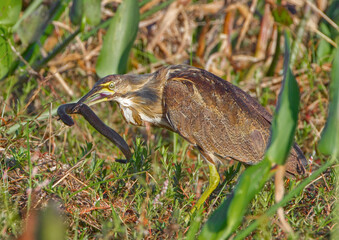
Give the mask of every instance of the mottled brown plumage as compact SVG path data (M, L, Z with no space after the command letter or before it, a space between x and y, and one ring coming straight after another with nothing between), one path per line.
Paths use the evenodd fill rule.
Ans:
M127 122L139 126L144 125L145 122L149 122L156 126L163 127L178 133L189 142L198 148L200 152L210 164L211 177L208 192L203 198L202 203L219 183L219 176L214 165L218 162L224 163L231 158L249 165L255 164L262 160L270 137L270 128L272 117L257 101L239 88L205 70L185 65L165 66L152 74L136 75L110 75L97 82L92 90L82 98L79 102L87 101L90 105L103 101L115 101L119 104L122 114ZM306 160L298 145L294 144L286 165L287 172L292 175L301 175L305 173Z
M164 88L163 97L165 105L164 111L170 120L170 124L175 132L180 134L191 143L197 146L202 154L210 161L220 160L222 162L228 159L234 159L247 164L255 164L261 160L266 149L269 139L272 116L254 99L239 88L224 80L204 70L186 66L174 66L166 68L169 72L167 80ZM304 174L307 162L296 143L294 145L287 163L287 170L290 174L297 175Z

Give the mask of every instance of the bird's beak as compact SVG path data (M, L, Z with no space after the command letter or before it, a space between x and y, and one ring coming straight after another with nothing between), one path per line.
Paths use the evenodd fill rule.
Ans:
M78 104L83 103L87 104L89 106L102 102L111 100L115 92L107 88L106 84L102 84L100 85L94 86L89 92L78 101Z

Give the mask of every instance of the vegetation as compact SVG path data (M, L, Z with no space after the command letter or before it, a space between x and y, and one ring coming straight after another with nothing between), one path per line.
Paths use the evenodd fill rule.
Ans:
M0 239L28 239L35 233L43 239L187 239L210 237L218 238L255 239L285 238L318 239L328 238L337 231L335 204L338 191L338 115L339 51L336 51L339 26L339 1L295 1L286 3L279 1L244 1L224 4L229 1L216 0L212 1L110 0L73 0L41 1L1 0L0 5L0 99L1 106L0 147L1 182L0 187ZM239 86L258 100L273 114L281 86L285 86L279 99L280 107L275 119L273 140L263 162L259 165L247 168L236 162L218 166L222 181L202 210L192 217L189 224L184 220L207 185L208 168L197 151L179 136L168 131L151 127L139 128L125 124L117 106L111 103L103 103L92 107L101 119L124 137L134 152L133 158L127 165L114 162L123 156L119 150L98 133L82 117L75 117L76 125L70 128L59 122L55 110L61 103L74 102L88 91L99 78L109 73L143 73L152 72L163 64L191 64L205 69ZM283 164L296 128L295 140L310 159L309 178L282 180L270 178L276 172L269 167L272 162ZM275 201L282 184L286 195ZM300 93L299 117L296 123L298 107L298 85ZM279 207L283 207L283 213L276 214ZM294 121L286 121L288 113ZM216 220L221 211L225 216Z

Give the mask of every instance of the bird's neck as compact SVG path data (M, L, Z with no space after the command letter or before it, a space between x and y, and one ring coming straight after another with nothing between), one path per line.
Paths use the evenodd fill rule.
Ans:
M146 121L154 125L165 127L168 125L166 121L163 116L163 110L161 98L164 84L163 84L156 74L147 74L144 79L138 79L144 83L141 85L139 84L137 89L133 91L133 90L121 95L116 97L115 100L119 104L122 114L127 122L135 125L142 126Z

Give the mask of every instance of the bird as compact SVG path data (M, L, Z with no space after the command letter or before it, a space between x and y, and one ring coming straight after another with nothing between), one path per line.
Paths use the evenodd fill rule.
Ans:
M112 101L117 103L126 122L133 125L142 126L148 123L154 126L164 128L177 133L191 144L196 147L208 164L210 173L208 186L195 205L193 209L199 209L219 184L220 178L216 165L225 163L230 160L235 160L248 165L254 165L262 160L270 138L270 128L273 116L255 99L238 87L223 79L203 69L187 65L168 65L160 68L152 73L136 75L137 74L109 75L97 81L91 90L80 99L77 103L84 103L91 106L100 102ZM293 177L306 174L307 161L299 146L294 143L286 163L286 174Z

